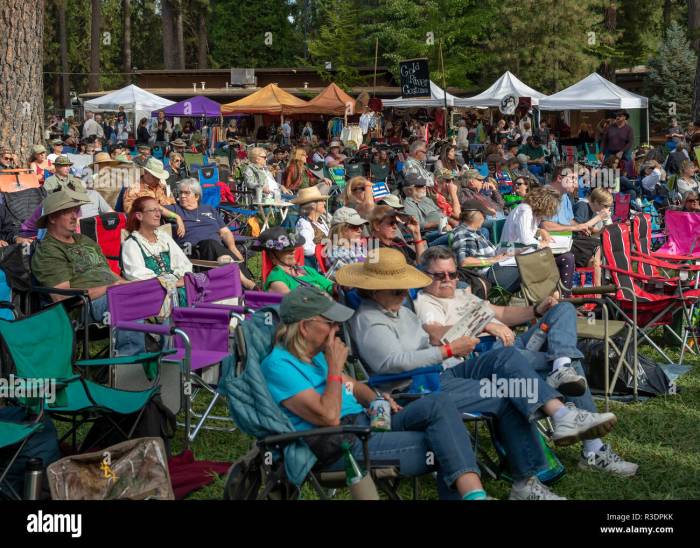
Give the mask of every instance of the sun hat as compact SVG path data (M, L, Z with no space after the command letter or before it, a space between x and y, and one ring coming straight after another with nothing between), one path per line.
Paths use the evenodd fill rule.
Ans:
M251 249L257 251L281 251L303 246L306 240L303 236L293 233L289 233L282 227L277 226L266 230L260 234L256 242L251 245Z
M469 169L466 173L465 176L467 180L475 179L479 180L483 180L486 178L477 170L473 169Z
M165 170L161 161L155 158L150 157L144 166L143 169L155 177L162 180L167 180L169 177L169 173Z
M53 146L59 146L59 145L63 146L64 144L62 140L63 139L57 138L55 139L53 139L50 144Z
M59 155L54 162L54 165L59 166L63 165L64 166L71 166L74 164L73 163L68 156L64 155Z
M340 207L333 215L331 222L331 226L343 223L360 226L369 222L366 219L362 218L355 209L347 207Z
M113 165L117 165L120 163L118 160L114 159L106 152L98 152L95 156L92 164L90 165L92 166L100 164Z
M329 149L336 148L334 147L341 148L342 148L342 144L338 141L332 141L329 146Z
M389 194L380 199L378 203L380 204L387 205L395 209L403 209L404 207L399 198L399 197L393 194Z
M85 205L90 203L89 197L84 193L73 191L64 187L62 190L48 194L42 204L43 211L41 216L36 222L37 228L45 228L47 223L48 216L53 213Z
M407 174L404 178L403 184L403 188L413 187L418 186L427 186L428 182L426 179L419 174L414 172L412 172Z
M178 147L186 147L187 145L183 139L179 138L178 138L170 142L171 146Z
M300 189L297 195L291 202L296 205L301 205L309 203L327 200L329 199L329 195L323 195L317 187L318 186L309 187Z
M470 211L478 211L482 213L485 217L489 216L489 212L482 203L477 200L466 200L461 203L461 212Z
M377 248L369 251L365 262L349 264L339 269L336 273L336 281L340 286L372 290L390 290L420 288L428 286L433 282L431 278L406 262L405 255L400 251L389 248Z
M46 148L42 145L34 145L32 148L32 154L46 153Z
M353 309L340 304L334 301L326 294L316 287L306 286L302 286L287 294L282 300L279 309L280 318L283 323L288 324L294 323L320 315L329 320L341 323L350 319L354 313Z

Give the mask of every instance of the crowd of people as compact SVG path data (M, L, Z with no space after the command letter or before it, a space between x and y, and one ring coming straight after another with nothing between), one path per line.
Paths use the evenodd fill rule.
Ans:
M26 166L38 175L45 197L41 206L15 230L0 230L2 246L37 243L30 263L37 282L47 287L88 289L93 320L98 324L107 308L106 289L113 285L154 278L183 296L183 276L193 270L192 258L240 265L242 286L283 294L274 350L261 364L272 397L298 430L341 424L367 424L366 408L378 395L344 372L350 346L372 374L397 374L435 364L443 366L433 393L401 407L389 389L384 395L392 407L392 431L372 434L369 454L394 458L405 475L422 474L433 469L424 461L427 449L436 452L439 494L446 498L487 499L471 443L460 419L464 412L481 412L497 418L498 433L508 455L513 499L561 499L537 478L546 465L535 421L551 418L555 446L581 443L580 466L626 477L636 475L637 465L622 458L603 438L616 424L615 414L596 411L576 343L576 308L564 300L573 286L576 267L594 267L594 284L601 281L601 232L611 221L614 192L630 193L641 210L641 199L665 199L664 206L700 212L696 164L689 154L695 133L684 134L673 120L669 135L674 150L665 158L649 150L641 161L633 148L634 138L624 110L595 129L582 127L575 139L601 144L600 164L618 171L615 185L582 190L580 166L567 162L554 130L525 113L520 119L504 117L491 125L471 116L461 120L451 138L440 140L424 120L393 121L383 141L349 147L337 140L319 142L310 123L304 125L296 140L288 123L278 144L246 147L237 125L229 125L225 139L235 161L221 178L232 190L258 193L258 200L289 201L294 210L285 223L263 231L249 247L241 249L218 209L202 203L202 186L183 160L183 153L203 144L182 137L192 129L175 127L163 115L132 128L122 110L107 119L89 113L81 129L69 121L48 145L36 144L26 165L4 146L0 154L1 168ZM499 286L512 295L522 286L514 254L554 246L553 232L572 233L570 246L555 255L563 290L532 306L497 306L488 302L488 287ZM121 248L121 276L115 275L99 245L79 232L79 219L122 209L128 234ZM492 348L475 353L480 337L465 336L445 344L443 337L473 301L494 313L481 334L496 338ZM483 385L497 378L525 380L536 388L534 396L483 397ZM137 179L121 191L95 184L111 170L134 170ZM115 347L120 356L144 351L144 336L121 331ZM94 162L78 174L62 147L79 146ZM359 155L361 172L340 185L328 174L335 168L346 168ZM325 465L342 468L342 459L318 444L311 448ZM249 256L260 251L270 268L264 278L250 269ZM543 347L535 352L526 346L543 322L549 326ZM167 164L153 156L153 145L162 143ZM135 139L136 155L130 154L126 139ZM477 159L469 148L484 144ZM669 173L676 178L672 189L665 183ZM352 447L361 459L361 444Z

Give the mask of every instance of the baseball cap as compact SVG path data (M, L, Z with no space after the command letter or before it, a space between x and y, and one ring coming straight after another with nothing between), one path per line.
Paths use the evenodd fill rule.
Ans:
M333 215L331 225L335 225L343 223L350 224L356 226L360 226L367 223L368 221L362 218L355 209L347 207L340 207Z
M354 313L352 309L342 305L334 301L326 294L319 289L315 287L302 286L289 293L283 298L279 309L280 317L283 323L289 324L301 321L319 315L329 320L342 323L350 319Z

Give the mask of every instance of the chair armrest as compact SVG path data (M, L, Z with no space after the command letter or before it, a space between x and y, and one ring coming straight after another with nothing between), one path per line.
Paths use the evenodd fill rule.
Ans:
M364 426L346 425L340 426L317 428L309 430L288 433L276 435L268 436L257 442L262 445L275 446L286 445L292 442L312 436L321 435L353 434L362 439L369 437L371 433L370 426Z
M376 375L371 376L368 380L368 385L371 386L379 385L393 382L406 379L410 379L417 375L435 373L440 373L445 369L440 365L434 365L414 369L409 371L394 374Z
M219 304L209 303L195 304L195 308L203 308L229 310L233 314L249 314L254 312L254 310L246 306L234 305Z
M176 328L175 326L140 323L133 321L121 321L115 323L114 327L121 330L132 331L136 331L146 333L150 333L168 336L173 335Z
M84 297L88 297L89 294L87 289L67 288L59 288L39 286L32 286L30 289L30 293L35 293L46 294L51 295L52 294L71 297L73 296Z
M595 294L612 293L616 293L618 289L616 285L607 285L603 286L577 287L571 289L571 295L586 295Z
M91 367L98 366L119 365L137 363L141 363L160 357L176 353L178 349L168 349L163 351L142 353L132 356L124 356L109 358L95 359L79 360L75 362L75 365L79 367Z
M678 280L678 278L658 278L642 275L637 273L622 269L617 268L609 265L604 264L600 266L603 268L610 271L619 273L624 274L638 280L642 280L646 282L653 282L666 283L673 282Z

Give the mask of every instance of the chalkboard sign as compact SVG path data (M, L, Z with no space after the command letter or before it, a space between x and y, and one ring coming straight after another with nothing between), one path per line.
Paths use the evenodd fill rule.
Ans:
M413 59L400 62L400 73L401 95L403 98L424 97L431 97L429 68L427 59L423 58L421 59Z

